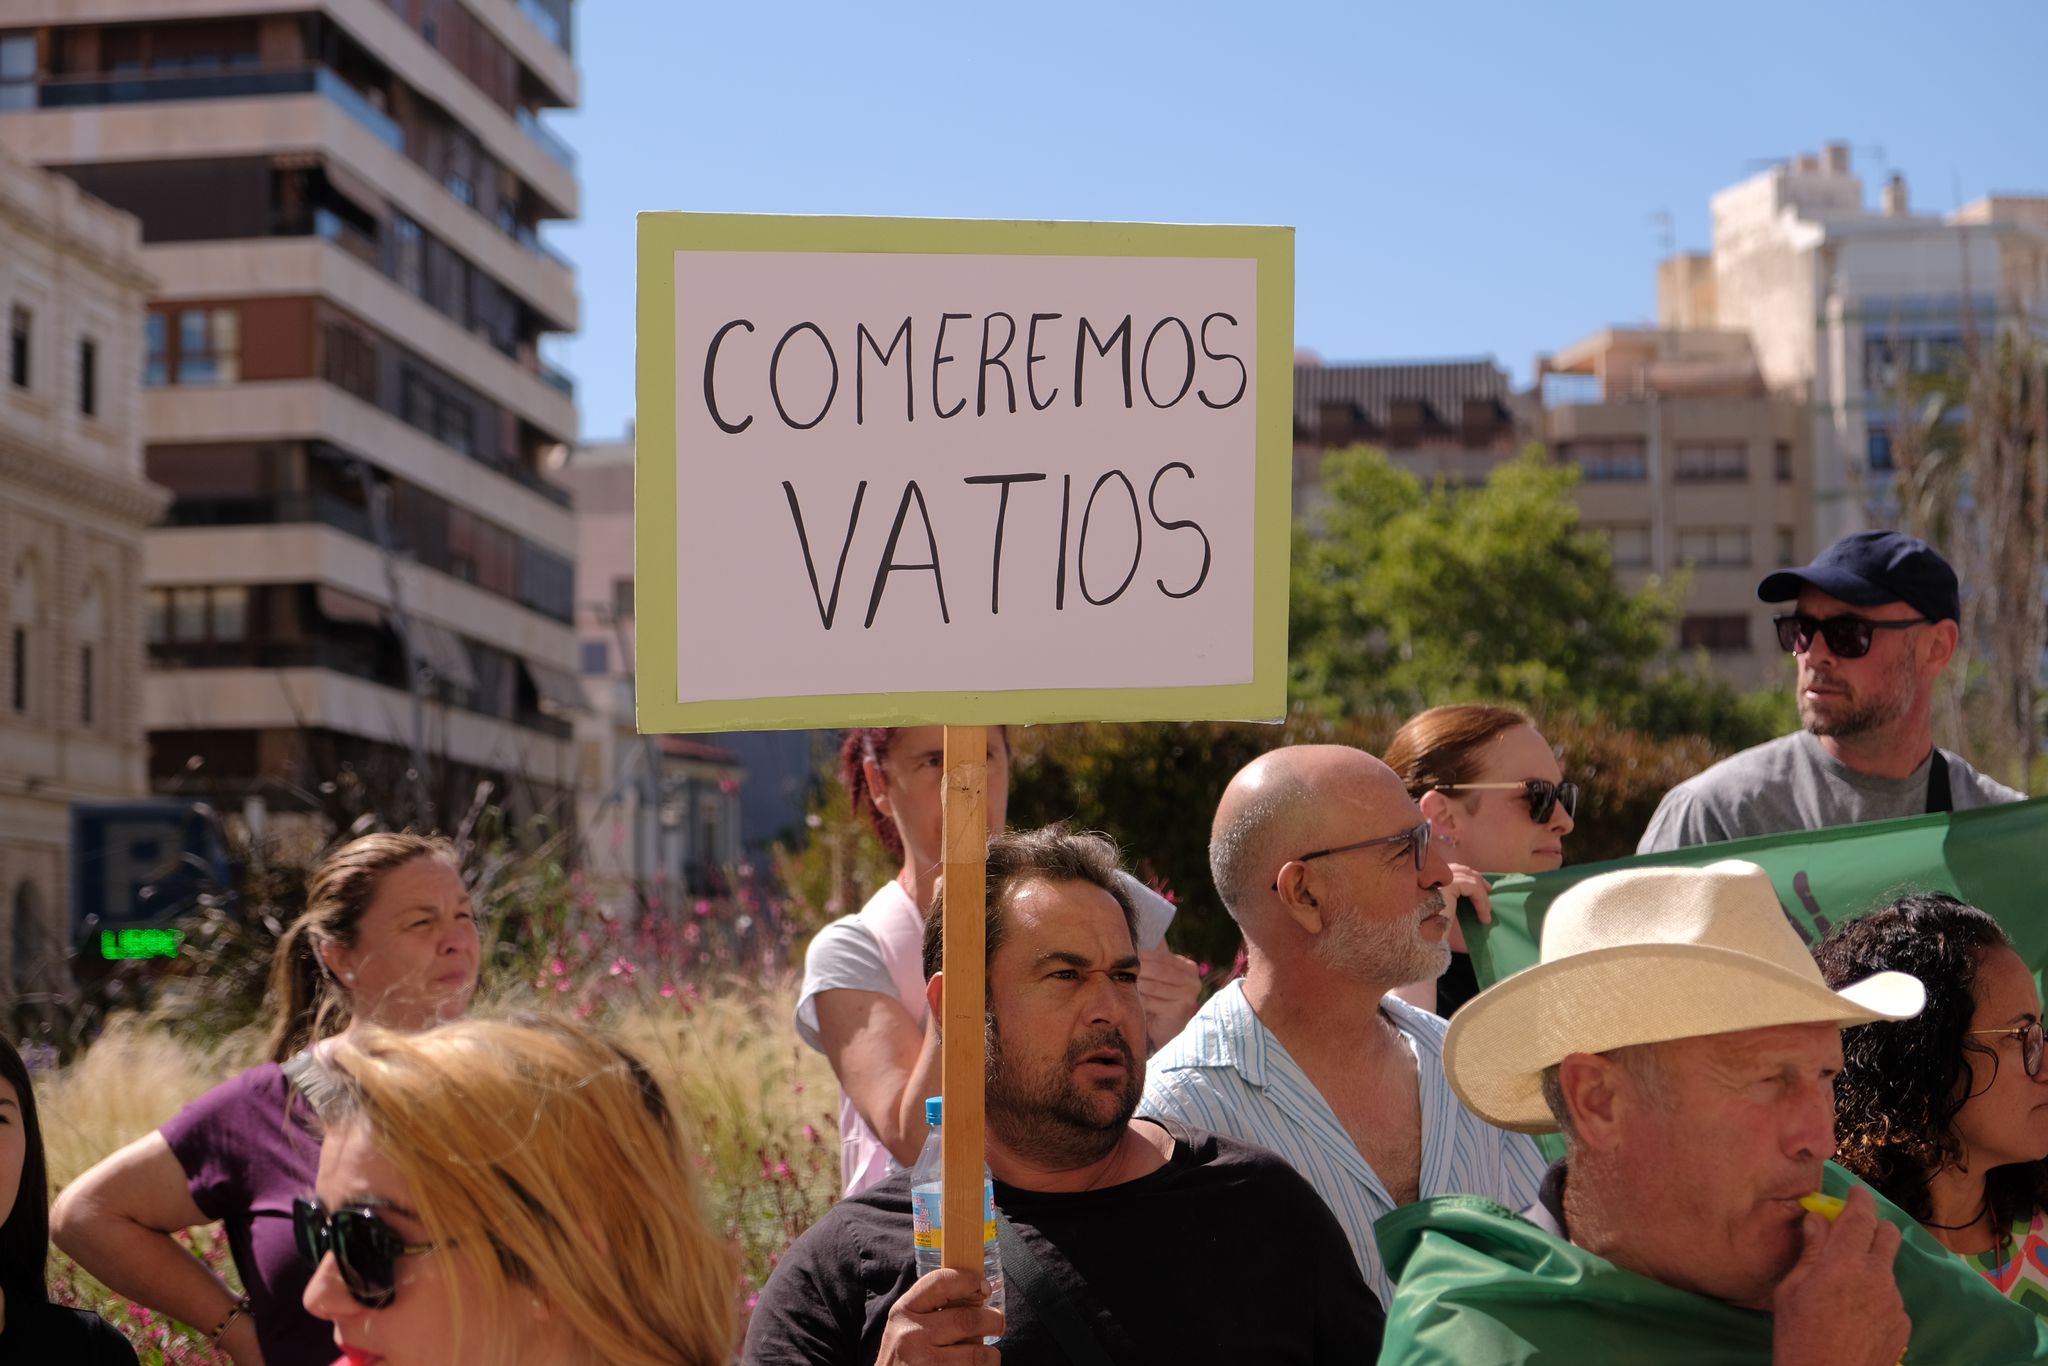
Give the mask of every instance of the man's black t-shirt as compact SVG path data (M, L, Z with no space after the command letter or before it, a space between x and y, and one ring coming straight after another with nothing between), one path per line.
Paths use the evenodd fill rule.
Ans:
M1310 1186L1281 1159L1259 1148L1202 1131L1184 1131L1167 1163L1152 1174L1100 1191L1050 1194L995 1184L995 1201L1115 1361L1227 1366L1370 1362L1378 1356L1384 1311L1364 1283L1342 1228ZM793 1244L775 1270L754 1311L742 1354L745 1366L863 1366L876 1360L889 1309L915 1280L908 1175L900 1175L838 1205ZM1068 1366L1068 1360L1011 1275L1005 1275L1007 1333L1000 1345L1004 1366Z

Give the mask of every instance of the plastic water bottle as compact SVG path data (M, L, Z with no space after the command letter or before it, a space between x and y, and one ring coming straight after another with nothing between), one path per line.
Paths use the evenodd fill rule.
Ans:
M919 1278L942 1266L943 1207L942 1202L942 1097L931 1097L926 1100L926 1116L930 1132L912 1169L911 1184L916 1271ZM982 1185L984 1197L983 1231L984 1275L992 1290L987 1305L999 1311L1004 1307L1004 1291L993 1200L993 1182L984 1164ZM991 1346L999 1340L991 1336L984 1341Z

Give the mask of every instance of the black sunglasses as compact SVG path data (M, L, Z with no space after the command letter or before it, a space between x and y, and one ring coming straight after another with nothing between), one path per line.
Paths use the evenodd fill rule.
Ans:
M1483 790L1518 790L1523 792L1532 820L1539 825L1549 822L1557 806L1561 804L1567 815L1575 819L1579 790L1575 783L1565 782L1553 783L1547 780L1531 779L1518 782L1444 784L1436 786L1433 790L1448 792Z
M1867 655L1873 644L1875 632L1881 630L1900 630L1931 623L1929 619L1922 617L1893 621L1875 621L1851 615L1823 619L1796 613L1774 617L1774 623L1781 648L1796 655L1808 653L1816 636L1825 640L1829 650L1839 658L1854 659Z
M352 1299L368 1309L389 1306L396 1294L396 1262L402 1256L423 1254L442 1245L433 1243L409 1244L372 1208L361 1206L341 1208L330 1215L318 1202L300 1197L293 1202L293 1223L298 1252L315 1271L327 1253L332 1251Z
M1431 835L1429 824L1426 820L1414 828L1394 834L1302 854L1288 861L1302 862L1366 848L1404 843L1409 844L1415 869L1420 873L1426 864ZM1277 891L1278 885L1276 877L1271 889Z
M2035 1021L2019 1027L2002 1029L1965 1031L1970 1035L1992 1035L2018 1038L2022 1046L2022 1062L2029 1077L2038 1077L2042 1068L2044 1049L2044 1030L2041 1022Z

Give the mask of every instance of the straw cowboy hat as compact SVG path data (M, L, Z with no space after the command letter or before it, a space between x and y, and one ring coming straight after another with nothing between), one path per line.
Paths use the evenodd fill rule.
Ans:
M1451 1022L1444 1046L1444 1065L1453 1089L1470 1109L1498 1126L1530 1134L1557 1129L1541 1093L1541 1073L1571 1053L1597 1053L1624 1046L1799 1023L1853 1024L1909 1018L1921 1011L1926 994L1920 981L1902 972L1882 972L1832 991L1782 909L1769 877L1760 867L1735 859L1700 867L1659 866L1624 870L1588 878L1558 895L1544 920L1539 964L1507 978L1469 1002Z

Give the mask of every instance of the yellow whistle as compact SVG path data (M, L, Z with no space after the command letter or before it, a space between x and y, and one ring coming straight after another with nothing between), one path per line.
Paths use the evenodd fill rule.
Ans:
M1798 1198L1798 1202L1803 1209L1821 1216L1832 1223L1842 1212L1846 1205L1843 1199L1816 1192Z

